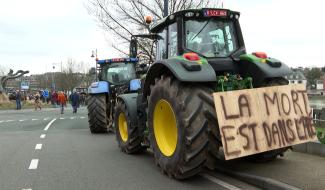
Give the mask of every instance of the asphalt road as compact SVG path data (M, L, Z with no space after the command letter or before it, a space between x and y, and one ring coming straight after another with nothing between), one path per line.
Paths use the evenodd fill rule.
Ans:
M71 109L66 110L65 114L61 115L58 109L46 109L41 111L27 110L0 111L0 190L20 190L24 189L41 190L76 190L137 189L141 190L152 189L203 189L207 190L226 189L257 189L257 188L240 181L218 173L213 171L209 171L188 180L178 181L161 174L158 168L155 166L152 154L148 152L142 154L132 155L126 155L120 151L115 140L115 134L108 134L94 135L89 132L87 120L86 109L81 109L78 114L73 115Z
M61 115L58 109L45 109L40 111L28 110L20 110L0 111L0 190L74 190L139 189L143 190L150 189L215 189L229 189L233 190L240 189L259 189L248 184L215 171L207 171L200 175L187 180L179 181L169 178L161 173L154 163L153 157L150 152L134 155L128 155L121 152L117 145L114 134L104 134L94 135L89 132L85 107L74 116L71 109L67 109L65 114ZM219 163L230 170L258 176L271 178L302 189L322 189L325 185L325 158L317 156L288 151L285 156L269 163L263 164L256 164L241 160L223 162Z

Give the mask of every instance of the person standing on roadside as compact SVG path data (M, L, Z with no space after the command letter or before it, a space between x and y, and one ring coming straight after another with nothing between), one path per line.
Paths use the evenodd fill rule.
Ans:
M35 106L35 111L36 111L38 107L41 111L40 95L37 93L34 98L35 100L34 104Z
M51 99L51 104L54 106L52 107L56 107L57 103L58 95L56 91L55 90L52 94Z
M61 114L65 113L64 112L64 107L66 104L66 97L63 92L60 91L58 94L58 103L60 104Z
M16 109L19 110L21 109L21 94L17 89L15 98L16 100Z
M73 114L77 113L77 108L79 107L80 103L80 98L79 94L75 91L71 96L71 104L73 108Z

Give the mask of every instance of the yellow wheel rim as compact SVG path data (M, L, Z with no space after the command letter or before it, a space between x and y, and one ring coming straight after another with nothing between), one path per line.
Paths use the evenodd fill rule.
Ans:
M119 131L121 139L125 142L127 141L128 137L127 122L125 115L122 111L119 115L118 122Z
M165 100L162 99L157 102L154 109L153 122L154 133L157 144L160 150L164 155L169 157L170 156L175 152L177 143L177 124L175 115L173 110L170 104Z

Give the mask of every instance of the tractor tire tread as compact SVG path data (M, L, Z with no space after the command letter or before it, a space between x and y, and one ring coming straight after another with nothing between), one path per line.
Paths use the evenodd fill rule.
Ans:
M218 128L216 121L216 117L213 98L212 95L213 91L209 88L199 84L191 83L192 84L182 83L173 77L164 75L154 81L156 82L151 88L151 92L148 98L149 102L148 118L149 130L151 145L153 141L155 145L152 146L155 158L155 161L162 172L169 176L172 176L177 179L184 179L195 175L202 171L207 161L211 143L221 145L220 140L214 138L219 134L212 135L208 134L213 131L218 133ZM178 127L183 127L185 132L183 142L181 146L182 151L178 152L175 156L179 156L177 163L172 167L166 162L154 140L153 124L153 120L151 112L153 112L153 105L150 106L156 97L157 94L165 94L165 96L171 97L179 107L175 114L178 121ZM206 117L206 112L209 112L211 117ZM212 128L216 128L217 130L213 130Z
M107 125L106 106L106 96L104 95L90 95L88 98L87 102L88 102L87 108L88 110L88 118L89 126L91 133L106 133L107 131Z

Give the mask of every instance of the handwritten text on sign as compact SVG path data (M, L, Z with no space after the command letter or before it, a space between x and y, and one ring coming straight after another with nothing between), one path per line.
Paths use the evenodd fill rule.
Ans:
M312 124L311 113L309 105L305 86L300 84L295 85L290 85L261 88L233 91L213 93L218 121L221 136L225 155L227 160L280 148L315 140L317 139L315 130Z

